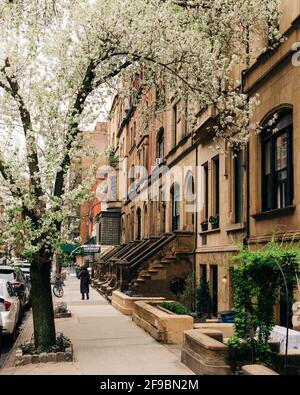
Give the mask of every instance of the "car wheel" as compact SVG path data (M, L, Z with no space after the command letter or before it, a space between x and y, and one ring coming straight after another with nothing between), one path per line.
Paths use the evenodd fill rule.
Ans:
M9 341L11 344L14 344L16 340L17 335L16 332L16 327L15 327L12 333L8 335Z
M30 298L27 303L26 306L26 310L30 310L30 309L32 306L32 299Z
M24 305L20 306L18 320L17 319L17 324L20 324L22 321L23 315L24 317L24 306L22 306Z
M0 356L1 358L2 350L2 329L3 329L1 325L0 328Z

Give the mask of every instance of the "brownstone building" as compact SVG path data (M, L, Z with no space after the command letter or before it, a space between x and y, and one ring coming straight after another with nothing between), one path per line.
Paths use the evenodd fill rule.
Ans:
M214 108L195 110L196 128L190 124L186 115L189 104L174 95L170 108L152 120L146 129L142 124L142 108L146 103L150 108L156 99L154 92L143 94L138 104L133 104L132 97L125 100L116 95L111 109L110 130L110 144L114 156L113 169L119 171L113 176L116 194L107 207L120 214L120 246L104 257L101 266L111 273L99 282L101 290L109 295L115 289L131 289L146 295L164 295L175 298L183 281L193 272L197 283L202 275L208 280L212 297L214 313L232 308L231 283L228 269L232 264L232 257L243 244L255 249L270 241L275 232L277 239L296 243L300 236L299 192L299 174L300 164L296 151L300 147L299 78L300 68L292 61L294 44L300 41L300 1L283 0L280 30L287 38L274 50L265 52L237 71L242 72L243 89L249 96L259 94L261 103L256 109L253 120L261 125L262 133L251 136L249 144L239 151L228 150L226 155L211 150L213 134L207 133L207 127L213 126L216 115ZM134 166L143 166L147 174L134 173ZM277 117L276 122L269 126L275 113ZM140 87L137 78L136 91ZM280 309L277 318L280 323Z

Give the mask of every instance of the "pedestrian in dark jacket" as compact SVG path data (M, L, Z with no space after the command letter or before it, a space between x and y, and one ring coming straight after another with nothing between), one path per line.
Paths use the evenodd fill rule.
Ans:
M82 300L84 300L85 296L86 293L87 297L87 301L89 298L89 292L90 276L88 270L86 266L84 266L78 275L78 279L80 279L80 291L82 295Z

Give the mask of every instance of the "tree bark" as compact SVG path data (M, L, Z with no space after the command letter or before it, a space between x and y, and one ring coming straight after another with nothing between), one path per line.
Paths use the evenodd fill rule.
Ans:
M31 291L33 316L34 332L34 342L36 348L47 348L56 344L56 337L54 317L52 295L50 280L51 272L51 257L47 256L41 251L35 258L31 265L31 282L32 286Z

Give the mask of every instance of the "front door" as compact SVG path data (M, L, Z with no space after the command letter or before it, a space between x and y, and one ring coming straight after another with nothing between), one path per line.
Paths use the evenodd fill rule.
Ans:
M216 265L211 265L210 268L210 286L212 302L212 308L213 316L217 317L218 309L218 266Z

